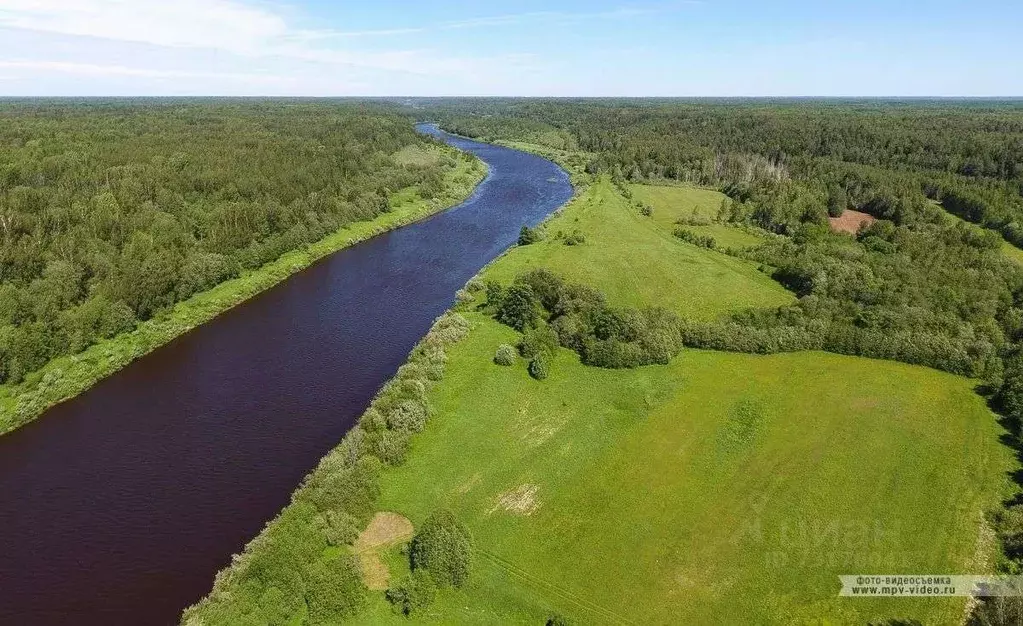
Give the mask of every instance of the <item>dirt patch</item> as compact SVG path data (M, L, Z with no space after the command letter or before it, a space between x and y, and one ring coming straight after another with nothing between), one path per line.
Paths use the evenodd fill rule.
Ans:
M504 493L499 496L496 504L487 514L491 514L499 510L503 510L517 515L528 516L533 514L539 507L540 503L536 497L539 489L538 485L528 483L519 486L512 490Z
M868 226L877 220L869 214L851 209L846 209L840 217L829 217L829 222L832 229L839 232L844 232L853 234L857 233L861 225L865 222Z
M388 588L390 577L389 570L380 557L380 552L388 547L411 539L414 533L414 527L408 519L396 513L388 512L377 512L352 546L359 558L365 583L370 590L384 590Z

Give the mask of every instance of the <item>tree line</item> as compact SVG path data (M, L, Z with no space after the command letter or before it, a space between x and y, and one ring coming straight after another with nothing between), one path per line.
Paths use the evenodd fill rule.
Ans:
M447 160L410 164L391 157L405 146L427 146L433 141L415 132L412 118L392 107L375 103L204 100L71 102L55 101L11 101L0 107L0 381L18 382L56 356L78 352L100 339L116 335L178 302L314 241L354 221L370 219L390 209L389 199L393 191L412 187L427 199L439 193Z

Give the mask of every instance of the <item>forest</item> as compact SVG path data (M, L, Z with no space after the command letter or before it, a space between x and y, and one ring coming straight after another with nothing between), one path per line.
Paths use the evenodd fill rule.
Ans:
M395 159L404 150L428 147L434 142L415 131L412 118L393 106L366 102L189 100L7 101L0 109L0 382L17 383L56 356L80 352L98 340L123 333L180 301L319 239L350 223L370 219L389 211L392 193L410 188L427 200L440 192L449 159Z

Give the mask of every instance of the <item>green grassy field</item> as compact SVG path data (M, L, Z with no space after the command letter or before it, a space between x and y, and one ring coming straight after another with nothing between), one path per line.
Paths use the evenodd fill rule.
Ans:
M996 422L968 380L919 367L820 353L765 356L688 351L670 365L616 372L583 366L572 352L561 350L551 377L542 383L528 377L523 363L508 369L489 362L497 344L514 341L514 331L473 313L474 331L451 351L446 375L431 397L437 416L415 442L408 463L385 474L380 509L402 513L418 524L437 506L452 507L472 529L480 552L475 578L466 590L444 592L423 621L470 623L538 623L553 610L585 623L778 623L822 618L829 623L865 623L869 618L912 616L927 623L953 623L964 607L960 600L867 601L837 598L838 574L876 572L973 572L984 564L975 560L982 509L993 504L1010 455L998 443ZM371 616L383 622L393 619L385 602L378 597Z
M669 232L674 230L679 220L713 220L726 196L718 191L692 187L648 185L633 184L628 187L636 199L651 206L654 210L651 218ZM763 242L763 238L735 226L725 224L710 223L685 225L686 228L696 233L713 237L719 246L727 248L745 248L755 246Z
M540 383L527 376L524 361L509 369L491 364L497 345L517 342L516 332L474 312L472 333L452 348L444 381L430 394L436 417L416 440L406 465L386 471L379 510L400 512L418 525L435 507L452 507L472 529L480 552L474 579L467 589L443 591L434 607L413 621L440 623L540 623L554 611L581 623L813 623L862 624L874 619L911 616L926 623L958 623L964 608L961 599L857 600L838 598L838 575L851 573L988 572L995 548L980 542L982 513L999 503L1012 454L998 442L999 426L969 380L920 367L817 352L761 356L687 350L670 365L611 371L583 366L573 352L560 351L550 378ZM634 212L608 183L598 182L548 225L548 233L577 227L588 236L583 246L566 246L557 239L514 249L486 270L485 277L507 280L527 267L542 265L601 289L621 304L658 303L697 318L786 297L740 261L669 238L673 220L657 223ZM381 623L402 622L378 593L364 621ZM396 577L408 570L397 547L386 559ZM630 273L624 258L645 257ZM717 271L715 281L701 282L701 273Z
M484 271L487 278L508 282L521 272L534 267L547 267L574 281L597 286L616 304L632 306L661 305L693 318L708 319L727 311L751 307L778 306L792 301L792 296L774 281L746 262L682 242L672 234L673 227L643 216L626 202L609 181L599 179L546 225L547 238L540 243L514 248ZM569 233L580 230L587 239L582 245L569 246L555 236L558 231Z

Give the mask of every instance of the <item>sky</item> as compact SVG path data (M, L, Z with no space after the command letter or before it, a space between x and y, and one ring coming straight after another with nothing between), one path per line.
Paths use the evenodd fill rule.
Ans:
M568 0L485 2L425 0L0 0L0 96L436 96L440 95L569 96L1023 96L1023 3L1018 0L634 0Z

